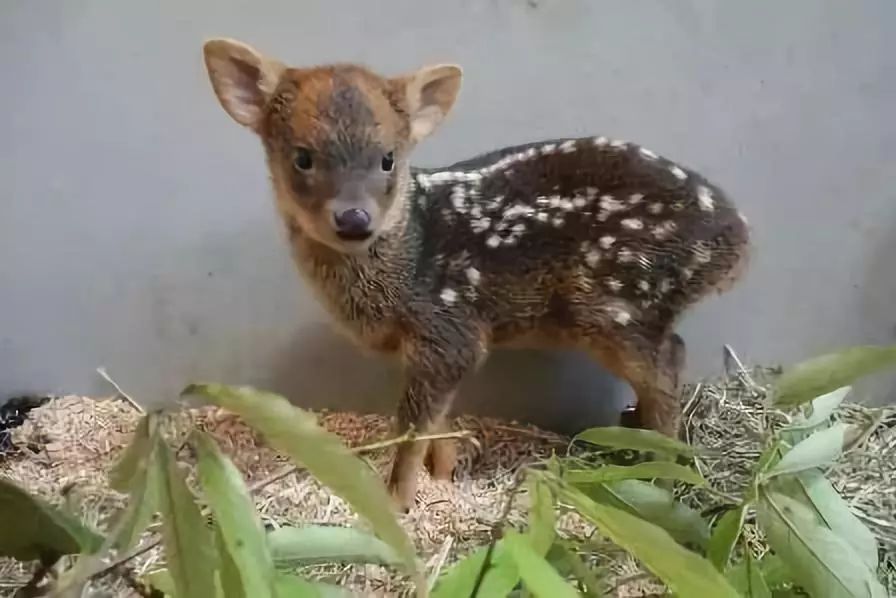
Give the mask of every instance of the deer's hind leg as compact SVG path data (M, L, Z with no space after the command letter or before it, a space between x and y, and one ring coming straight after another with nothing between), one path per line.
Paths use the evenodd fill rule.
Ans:
M625 419L629 425L655 430L672 437L678 437L681 412L679 396L681 374L685 366L686 350L683 338L671 332L656 343L615 343L610 340L601 341L593 347L593 352L598 361L612 373L629 384L637 397L637 406Z

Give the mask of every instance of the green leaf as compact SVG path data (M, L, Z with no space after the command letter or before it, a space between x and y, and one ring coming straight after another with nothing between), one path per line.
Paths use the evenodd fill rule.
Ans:
M609 427L598 427L585 430L574 437L573 441L581 441L616 449L627 449L645 452L652 451L665 454L678 455L690 458L694 456L695 451L692 447L677 440L652 430L613 426Z
M820 523L813 512L803 504L783 494L766 490L761 493L758 512L758 520L772 549L789 567L794 580L813 596L885 598L887 594L875 575L849 545Z
M809 401L840 388L851 384L858 379L887 367L896 365L896 346L889 347L868 345L853 347L816 357L787 368L775 383L775 396L774 403L778 406L795 406Z
M220 526L215 531L215 543L220 563L220 567L218 571L218 580L223 598L248 598L251 596L246 593L240 572L237 564L232 557L224 539L221 533ZM273 596L273 581L272 588L266 595Z
M708 525L699 513L675 499L670 491L656 486L650 483L637 480L625 480L608 484L596 484L582 488L589 497L598 502L629 513L663 528L680 543L691 543L701 547L705 547L710 537Z
M268 533L267 539L273 559L278 563L294 565L306 565L324 563L354 563L388 565L400 565L403 561L391 547L372 534L358 529L345 527L308 525L300 527L283 527Z
M30 494L8 479L0 476L0 556L8 556L20 561L40 560L46 563L56 562L62 555L92 553L101 546L103 538L71 515L53 506L42 498Z
M673 463L660 461L650 461L629 466L609 465L603 465L590 469L583 469L567 470L563 475L564 479L571 484L577 485L591 483L600 483L634 479L669 479L682 481L699 486L703 485L707 482L698 472L691 468Z
M272 596L275 571L266 540L264 527L257 515L253 501L244 483L241 475L232 462L223 455L218 446L207 434L195 431L195 444L198 455L198 471L204 497L215 518L218 529L228 552L238 570L245 596L259 597Z
M532 546L525 537L516 532L510 531L505 536L506 549L515 562L525 585L531 590L534 595L555 598L569 597L578 598L578 593L538 554L533 550Z
M109 486L120 493L128 493L137 476L143 477L147 461L154 445L151 437L156 428L156 418L155 414L150 413L145 415L139 420L130 444L125 449L118 460L113 466L108 474Z
M758 563L764 579L766 583L773 591L785 588L794 582L787 566L777 554L767 553Z
M116 514L112 528L115 535L113 546L120 551L125 551L136 545L155 513L159 510L160 471L155 462L157 457L155 453L157 428L154 416L151 414L144 417L138 425L134 438L109 479L115 478L120 490L129 494L127 506Z
M178 598L207 598L215 595L214 573L217 567L212 536L190 491L167 446L161 436L156 436L156 463L159 470L160 489L159 494L160 510L162 514L162 536L168 570L171 576Z
M737 541L740 536L748 505L743 505L727 512L721 517L714 530L708 544L707 556L717 570L724 572Z
M589 598L602 598L606 595L597 576L597 571L588 566L578 554L564 542L562 543L555 543L551 550L546 557L550 561L552 556L558 562L553 565L556 569L563 565L564 571L557 571L563 574L568 570L584 587L583 595Z
M564 484L559 490L560 494L584 517L593 522L604 535L638 559L647 569L656 575L677 595L690 597L739 598L737 593L709 561L679 545L665 530L628 512L595 502L577 489Z
M785 429L794 430L811 429L827 422L834 412L845 399L852 390L852 386L844 386L821 396L811 401L810 405L811 409L808 414L797 418Z
M482 546L455 564L440 576L430 598L454 598L462 596L471 596L477 580L484 565L489 546ZM520 576L516 563L508 552L503 539L496 542L488 568L477 593L477 598L505 598L519 582Z
M805 471L793 476L801 491L799 495L790 494L791 498L799 500L814 510L820 520L833 532L848 543L865 564L873 571L878 568L878 548L875 536L850 509L846 502L820 471Z
M740 593L745 598L772 598L771 591L763 577L762 573L758 564L752 557L748 550L746 552L744 561L731 569L727 576L731 583Z
M765 477L769 478L830 465L842 455L850 426L843 423L837 423L828 428L817 431L785 453L777 464L766 472Z
M293 575L283 574L278 574L274 581L275 585L276 598L350 598L354 595L346 589L342 587L330 584L309 581Z
M339 437L321 428L312 414L292 405L283 397L249 388L210 384L189 386L181 393L198 395L221 407L238 414L250 425L261 433L272 447L287 454L308 469L315 477L348 503L372 524L374 531L402 557L407 568L414 573L418 573L415 551L407 535L397 520L392 500L379 476L343 444Z
M168 570L166 569L159 569L143 576L144 581L153 588L162 592L167 596L172 597L176 595L174 583Z
M554 540L556 519L553 496L550 487L545 483L530 477L528 481L530 501L529 518L529 533L530 541L537 555L542 556L549 550Z

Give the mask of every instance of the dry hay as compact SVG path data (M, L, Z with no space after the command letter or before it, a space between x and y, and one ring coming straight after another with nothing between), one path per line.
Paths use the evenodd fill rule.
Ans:
M531 426L466 416L454 422L455 429L472 430L475 442L461 441L455 484L433 483L423 472L417 507L402 520L431 575L478 547L488 543L522 467L568 447L569 439ZM16 451L0 457L0 474L57 503L66 500L90 523L103 528L109 515L124 505L124 497L107 488L105 474L129 440L140 414L131 405L118 399L94 400L75 396L58 398L32 411L23 425L12 430ZM686 433L690 442L707 454L697 464L716 490L728 495L740 496L759 451L759 433L765 421L782 422L785 416L763 408L761 389L753 379L763 380L764 370L716 382L699 384L684 393ZM349 507L303 471L279 478L288 461L269 449L239 420L210 408L185 410L174 419L181 432L195 425L211 433L246 477L266 525L310 524L359 525ZM892 593L896 586L896 409L874 410L848 404L836 413L840 419L874 424L866 439L829 473L832 480L857 513L879 536L883 557L882 572ZM603 569L602 574L616 588L612 596L653 596L662 589L634 560L593 534L595 530L571 513L560 518L560 533L568 538L590 539L591 553L583 556ZM361 596L408 595L408 581L383 566L330 566L306 568L303 574L347 585ZM378 415L320 412L320 423L354 447L389 438L393 420ZM31 569L0 558L0 596L9 595L28 580ZM680 487L683 501L707 513L719 504L718 495ZM94 585L97 596L137 596L118 576L108 576ZM160 567L162 554L155 548L128 562L131 577ZM506 520L509 525L524 525L527 499L523 494L515 500ZM363 455L375 468L385 473L392 451L388 449ZM757 556L767 550L755 528L746 533Z

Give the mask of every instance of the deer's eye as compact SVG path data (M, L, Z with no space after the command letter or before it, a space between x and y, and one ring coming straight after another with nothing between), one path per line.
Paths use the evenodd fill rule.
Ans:
M297 148L293 164L295 169L303 171L311 170L313 163L311 152L306 148Z
M394 152L389 152L383 156L381 166L382 170L386 172L390 172L394 166Z

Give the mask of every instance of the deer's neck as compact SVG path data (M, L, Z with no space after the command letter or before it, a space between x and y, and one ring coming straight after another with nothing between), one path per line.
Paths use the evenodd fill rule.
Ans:
M304 276L311 284L325 308L346 328L349 333L365 345L386 350L391 348L390 327L398 320L402 306L406 305L416 267L415 250L416 226L410 209L412 189L410 185L403 185L392 221L367 251L361 254L348 254L337 251L311 238L296 227L290 227L290 240L295 261Z

